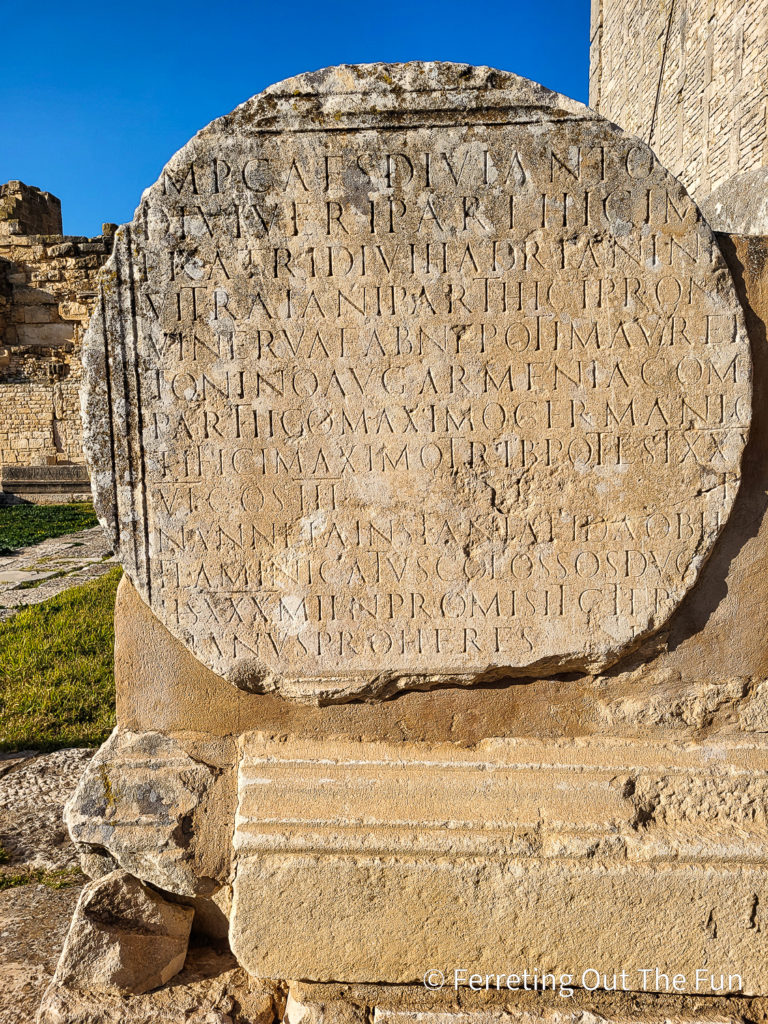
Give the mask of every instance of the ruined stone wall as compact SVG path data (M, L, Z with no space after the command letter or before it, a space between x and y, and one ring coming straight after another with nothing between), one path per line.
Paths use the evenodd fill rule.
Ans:
M105 225L103 234L94 238L61 235L60 203L56 198L15 181L0 187L0 464L43 465L61 461L83 463L79 400L81 373L80 351L82 338L96 296L96 274L112 249L113 225ZM57 233L28 233L30 228L58 228Z
M735 174L768 164L768 0L592 0L590 105L628 131L648 141L661 160L680 179L697 199L702 199Z
M9 280L9 276L12 271L12 264L5 260L0 259L0 340L5 337L7 327L10 321L11 309L11 299L12 287Z
M16 179L0 186L0 235L62 234L61 204L59 199L50 193L28 186Z

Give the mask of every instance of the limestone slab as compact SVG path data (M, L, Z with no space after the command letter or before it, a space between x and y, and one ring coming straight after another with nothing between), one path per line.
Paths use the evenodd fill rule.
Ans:
M343 982L418 983L431 968L451 979L455 969L472 967L459 985L468 986L470 973L517 974L525 967L581 977L585 970L626 971L630 991L665 991L663 976L686 975L690 994L699 967L739 975L738 990L750 996L768 992L764 911L768 885L764 864L768 849L768 746L762 741L683 744L602 740L543 742L521 740L487 741L467 750L452 745L299 741L253 733L244 740L235 838L236 868L230 938L237 959L255 976Z
M86 341L86 441L98 511L138 592L161 620L206 666L243 688L322 702L570 669L600 670L663 625L695 582L726 522L737 490L751 415L751 362L741 309L718 246L694 204L645 146L583 106L509 73L460 65L415 63L332 68L279 83L204 129L171 160L117 240Z

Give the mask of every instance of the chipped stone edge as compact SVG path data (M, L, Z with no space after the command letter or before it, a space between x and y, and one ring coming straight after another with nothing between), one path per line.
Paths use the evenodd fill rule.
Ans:
M633 139L639 147L652 153L655 161L680 188L697 210L699 231L708 236L721 261L711 269L725 272L724 286L734 307L738 332L746 344L749 359L747 387L750 418L738 465L742 464L751 437L753 388L751 341L733 279L714 232L683 184L660 162L648 145L585 105L512 72L459 63L414 61L406 63L343 64L293 76L270 86L198 131L165 165L158 180L144 191L131 223L118 227L112 253L98 275L99 298L117 286L116 254L129 229L141 219L145 204L166 173L193 159L199 141L223 131L260 133L276 126L283 115L296 116L297 101L312 101L316 119L338 124L332 100L356 94L356 80L366 81L366 95L392 98L392 92L414 92L420 76L427 81L426 93L442 88L441 73L472 79L474 95L497 88L509 105L525 105L558 121L572 119L604 125L618 136ZM653 619L637 636L608 652L600 650L546 657L521 666L490 666L464 673L454 671L420 675L401 671L300 677L278 674L259 663L238 665L224 677L239 689L255 693L275 693L298 702L320 705L384 699L400 692L454 686L468 686L557 674L566 671L593 673L608 670L663 628L695 585L726 527L741 486L741 477L725 507L720 527L706 535L707 549L693 555L672 608ZM105 352L98 341L98 330L105 330L98 303L83 341L83 381L81 392L84 455L91 475L95 512L114 550L119 553L119 517L104 495L122 487L133 488L133 480L116 481L105 443L104 413L108 411ZM142 600L152 608L136 568L120 552L120 560ZM453 89L467 111L474 108L460 88ZM163 621L168 631L188 647L183 629L175 631ZM433 111L456 109L437 105Z

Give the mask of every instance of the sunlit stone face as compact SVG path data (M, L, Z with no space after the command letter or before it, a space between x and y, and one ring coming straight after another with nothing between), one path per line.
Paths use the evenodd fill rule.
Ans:
M87 339L87 444L97 502L131 578L155 613L206 665L245 688L322 701L540 672L600 668L664 623L695 580L728 516L736 493L750 416L750 354L739 303L712 234L685 192L644 145L585 108L513 75L459 66L415 64L332 69L280 83L208 127L172 159L118 238Z

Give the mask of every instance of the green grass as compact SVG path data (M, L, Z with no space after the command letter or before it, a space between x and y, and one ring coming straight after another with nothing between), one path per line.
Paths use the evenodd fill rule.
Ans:
M0 508L0 556L10 554L20 548L41 542L46 539L85 529L98 524L91 502L77 502L68 504L52 505L14 505Z
M66 868L54 870L36 869L31 871L16 873L0 873L0 892L23 885L38 883L52 889L63 889L87 881L79 868Z
M45 602L22 609L11 620L0 624L0 749L13 750L28 748L51 750L64 747L97 745L104 741L114 725L113 616L116 589L122 570L117 568L98 579L68 590Z

